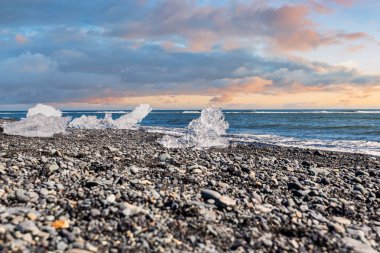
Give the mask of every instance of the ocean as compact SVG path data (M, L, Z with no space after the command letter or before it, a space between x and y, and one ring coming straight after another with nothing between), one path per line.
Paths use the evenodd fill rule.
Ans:
M380 110L224 110L225 118L229 122L230 126L227 133L227 137L232 140L246 142L255 142L278 145L327 150L370 154L380 156ZM190 121L200 116L200 110L154 110L142 121L141 125L149 131L154 131L176 133L182 133ZM84 115L94 115L98 117L104 117L106 112L112 113L112 117L115 119L128 112L127 110L114 111L100 110L96 111L83 110L79 111L63 111L64 116L70 116L74 118ZM0 118L17 119L26 117L26 111L0 111Z

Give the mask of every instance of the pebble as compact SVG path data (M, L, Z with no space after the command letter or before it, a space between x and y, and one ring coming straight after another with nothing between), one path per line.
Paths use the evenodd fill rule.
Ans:
M354 187L354 190L361 192L359 193L366 194L367 192L367 191L364 187L364 186L360 184L356 184Z
M91 252L98 252L98 248L90 243L88 242L86 242L85 245L86 249L90 251Z
M140 168L136 167L138 166L132 165L131 166L127 168L134 174L138 174L140 172Z
M29 198L26 193L27 192L21 189L17 189L19 190L16 190L15 195L16 199L20 202L26 202L30 199Z
M291 182L289 183L288 184L288 190L303 190L304 188L300 183L296 182Z
M122 211L122 214L127 217L136 215L140 213L148 213L148 212L140 207L139 207L135 205L124 202L120 207Z
M92 217L96 217L102 214L101 213L98 209L92 209L91 208L90 213Z
M328 178L324 177L321 179L321 184L326 185L332 184L331 183L331 182Z
M344 234L345 232L345 228L342 226L336 223L331 223L329 226L331 227L329 228L336 232L340 234Z
M203 198L207 200L208 199L212 199L216 200L220 198L222 195L218 192L211 190L207 189L203 189L201 192Z
M253 171L252 170L249 174L249 178L252 180L255 180L256 178L256 173Z
M151 133L144 130L80 130L70 129L66 135L57 135L52 138L26 138L0 134L0 252L33 252L40 249L51 252L85 253L94 252L311 252L372 252L379 251L380 222L376 218L380 213L378 206L380 158L375 157L370 160L368 156L325 151L323 156L314 155L314 150L295 148L235 143L233 147L201 149L165 149L156 141L163 137L161 133ZM47 167L55 163L57 166L52 174Z
M116 196L114 194L110 194L107 198L107 202L112 203L114 203L116 199Z
M64 252L67 253L91 253L92 251L85 250L83 249L70 249Z
M159 160L162 162L164 162L172 157L167 153L161 153L159 156Z
M235 206L236 205L236 201L231 198L227 196L221 196L217 201L221 207L231 206Z
M236 201L231 198L228 196L224 196L222 195L218 192L211 190L207 189L203 189L201 192L202 197L207 201L208 199L212 199L215 200L215 204L221 208L231 206L231 207L236 205Z
M45 165L45 169L46 167L51 173L54 172L59 169L59 167L57 163L53 162L52 163L48 163Z
M272 211L272 208L268 206L260 205L256 205L255 208L258 212L263 213L268 213Z
M346 225L347 226L351 224L351 221L348 219L341 217L333 216L332 219L333 221L338 223L342 225Z

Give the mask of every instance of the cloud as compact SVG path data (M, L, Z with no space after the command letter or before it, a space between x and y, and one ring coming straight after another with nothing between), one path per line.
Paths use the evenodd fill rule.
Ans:
M213 0L205 4L192 0L125 1L113 0L82 1L36 0L18 0L16 5L13 1L3 1L0 10L0 41L2 49L0 55L0 104L49 102L78 103L89 101L96 103L124 102L126 97L159 96L164 98L160 103L179 103L178 96L202 96L203 101L227 103L244 94L276 95L284 93L309 92L337 89L343 85L358 87L371 87L379 84L379 76L362 74L350 65L335 66L318 62L313 62L298 58L291 58L292 52L305 51L327 45L349 43L343 47L352 51L359 50L364 40L372 40L367 33L329 30L321 27L312 20L314 14L325 15L328 7L337 5L326 1L293 1L293 4L277 5L267 1L226 1L217 5ZM339 0L337 4L348 4Z
M154 40L174 39L179 37L185 39L191 49L197 51L209 50L218 45L242 45L246 41L250 42L257 41L262 44L268 44L284 50L301 51L313 49L323 45L337 44L349 40L365 39L369 36L362 32L347 33L339 31L319 32L318 27L309 17L314 8L306 4L288 5L273 7L255 2L242 3L230 2L226 5L220 7L202 6L195 5L193 1L181 1L165 0L158 3L153 11L149 12L141 19L120 24L109 24L108 33L130 39L148 38Z
M116 46L112 51L99 51L92 49L81 51L68 49L55 51L48 55L37 53L24 53L15 57L10 57L0 61L0 88L2 92L0 96L0 103L75 102L85 101L90 98L97 103L114 100L126 97L164 95L194 95L213 96L215 102L224 102L243 94L270 94L295 92L308 89L309 91L337 87L342 84L354 86L371 86L380 83L379 76L364 75L355 70L340 66L335 66L314 62L281 58L264 58L244 50L236 50L224 52L209 52L205 53L183 52L170 52L158 47L147 47L136 50L121 47L116 50Z
M337 4L345 6L350 6L356 1L354 0L333 0L333 2L335 2Z
M268 80L258 77L251 77L242 79L234 80L229 80L228 79L229 83L226 88L213 90L210 91L211 94L220 93L221 95L217 97L212 98L210 102L220 103L224 103L231 102L236 95L240 95L242 94L249 95L249 94L261 92L268 88L268 86L272 85L272 81Z
M282 50L293 51L307 51L325 45L343 43L347 40L354 40L365 39L369 36L361 32L350 33L343 31L323 31L310 17L316 10L315 6L319 6L317 12L321 12L322 8L327 6L325 2L312 1L313 4L307 2L277 6L272 6L261 1L228 1L222 5L201 5L196 1L192 0L124 1L112 0L108 1L100 0L95 3L86 1L73 1L43 0L35 1L19 0L17 5L10 1L5 1L0 9L0 24L5 27L34 28L46 32L56 31L55 39L60 41L75 40L83 40L89 31L99 33L103 38L122 38L128 41L153 41L157 43L176 45L183 50L204 51L219 48L236 48L258 46L275 47ZM353 1L335 0L339 4L348 4ZM74 30L79 27L80 33Z
M15 36L15 41L20 44L24 44L28 42L28 40L25 36L18 34Z

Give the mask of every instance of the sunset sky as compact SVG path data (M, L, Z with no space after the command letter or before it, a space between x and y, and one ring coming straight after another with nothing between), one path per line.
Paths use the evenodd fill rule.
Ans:
M307 1L187 0L95 0L89 1L67 0L0 0L0 110L24 109L35 103L49 103L65 109L128 108L143 102L149 102L155 109L200 108L214 103L226 109L350 108L380 108L380 1L372 0L311 0Z

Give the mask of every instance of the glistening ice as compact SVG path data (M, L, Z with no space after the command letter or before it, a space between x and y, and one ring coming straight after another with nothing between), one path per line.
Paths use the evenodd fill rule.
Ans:
M4 133L10 135L18 135L28 137L51 137L57 133L65 133L68 123L71 119L71 117L61 117L62 113L58 110L53 107L41 104L36 105L36 106L29 109L27 114L27 118L15 122L9 123L4 124Z
M149 104L141 104L135 108L132 112L126 114L115 120L112 119L112 114L107 113L103 119L99 119L95 116L86 116L84 115L79 118L74 119L69 125L74 128L85 129L104 129L108 128L121 129L129 129L134 127L138 125L152 110Z
M185 135L180 137L175 137L167 135L162 138L159 142L164 146L168 148L184 148L188 147L199 148L205 148L217 146L218 147L227 147L229 144L228 140L221 135L224 135L229 126L228 122L226 122L222 111L218 108L212 106L202 110L200 117L191 121L188 126Z

